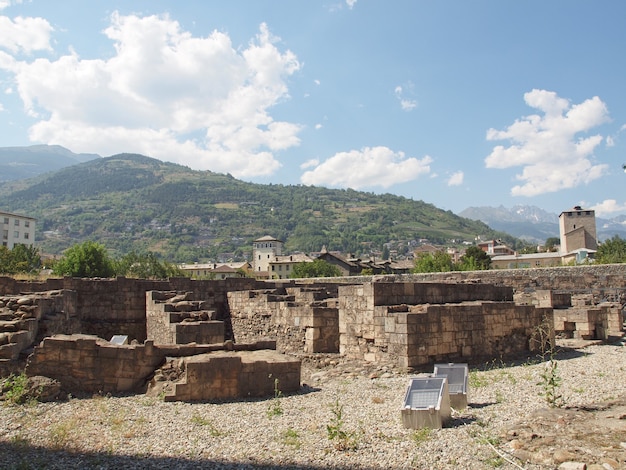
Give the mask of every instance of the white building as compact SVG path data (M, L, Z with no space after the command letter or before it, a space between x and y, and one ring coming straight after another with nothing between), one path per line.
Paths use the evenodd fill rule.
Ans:
M258 239L253 242L253 257L252 261L255 274L257 274L261 272L269 274L270 268L270 262L278 256L282 255L283 242L273 237L267 235Z
M36 219L6 212L0 212L0 230L2 245L11 250L16 244L23 244L31 247L35 241L35 231Z
M577 250L584 249L593 251L597 250L597 239L595 211L582 209L580 206L576 206L568 211L563 211L559 216L560 240L560 250L562 257Z

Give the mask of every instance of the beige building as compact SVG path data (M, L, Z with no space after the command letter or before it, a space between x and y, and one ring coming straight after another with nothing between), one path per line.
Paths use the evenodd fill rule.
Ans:
M2 245L12 250L15 245L22 244L29 246L34 245L35 239L35 233L36 219L7 212L0 212L0 230Z
M188 274L192 279L205 278L224 279L234 277L243 277L252 271L252 267L250 263L246 261L243 262L227 263L216 264L218 263L202 263L182 264L177 267Z
M313 260L305 254L301 253L297 253L292 255L275 256L269 263L269 277L275 279L284 279L289 278L293 270L294 265L304 262L312 262Z
M595 210L585 210L576 205L573 209L562 212L559 216L560 242L560 250L562 257L579 249L593 250L597 250L597 240Z

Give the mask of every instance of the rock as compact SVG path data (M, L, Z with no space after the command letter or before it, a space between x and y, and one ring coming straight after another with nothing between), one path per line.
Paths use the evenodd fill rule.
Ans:
M587 470L587 467L585 463L580 462L568 461L569 462L564 462L559 465L558 470Z
M28 395L31 397L36 399L41 402L46 402L58 400L62 397L62 390L60 382L51 378L43 376L33 376L28 378Z
M17 300L17 305L23 306L22 305L26 306L29 305L33 305L33 299L30 297L22 297Z
M565 462L571 461L575 458L574 454L565 449L557 449L553 454L552 459L553 457L554 462L558 464Z
M509 442L509 445L512 450L517 450L522 449L524 445L522 441L518 439L514 439Z
M605 457L601 459L601 461L602 467L607 470L614 470L619 469L620 465L618 461L614 459L606 457Z

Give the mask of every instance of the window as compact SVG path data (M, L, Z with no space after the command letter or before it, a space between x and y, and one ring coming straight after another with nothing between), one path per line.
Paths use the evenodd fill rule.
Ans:
M8 239L8 230L3 230L3 239L6 240Z
M9 224L9 218L5 217L4 220L4 224Z
M20 224L19 221L20 223L19 219L15 219L14 221L14 225L17 226L21 225Z
M290 269L290 265L286 265L286 270L288 271Z
M275 265L272 265L272 271L275 271Z
M26 232L24 234L24 239L29 239L29 234L30 233Z
M17 239L19 238L19 231L14 231L14 238Z
M282 271L282 265L279 265L279 271Z
M30 221L25 221L24 224L25 227L28 228L30 227Z

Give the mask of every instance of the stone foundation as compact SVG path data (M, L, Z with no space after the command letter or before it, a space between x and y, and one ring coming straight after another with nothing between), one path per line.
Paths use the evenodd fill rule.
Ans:
M299 360L268 350L233 352L224 351L181 358L174 367L181 372L175 377L176 383L157 379L165 376L157 374L150 384L148 394L154 396L163 394L165 401L206 401L250 397L260 397L273 396L277 393L297 392L300 388L300 380L301 364ZM172 365L165 365L166 369L172 369Z

